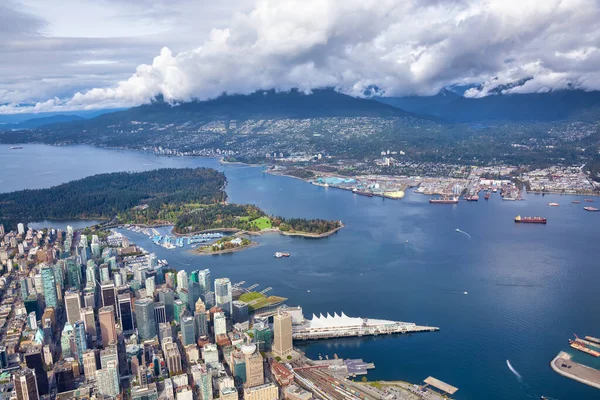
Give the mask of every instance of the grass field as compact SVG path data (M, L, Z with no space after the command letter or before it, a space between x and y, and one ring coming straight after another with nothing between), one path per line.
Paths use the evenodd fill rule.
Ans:
M267 229L272 227L271 220L267 217L261 217L252 221L252 223L260 229Z

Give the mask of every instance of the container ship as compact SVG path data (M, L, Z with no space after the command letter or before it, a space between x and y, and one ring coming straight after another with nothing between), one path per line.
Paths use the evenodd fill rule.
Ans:
M596 212L600 211L600 209L593 207L584 207L584 210L591 212Z
M433 199L429 199L429 203L432 204L457 204L458 202L458 197L442 197L444 198Z
M517 215L514 220L517 223L532 223L545 224L547 223L547 219L542 217L522 217L519 215Z
M364 196L369 197L373 197L373 193L356 189L352 191L354 192L353 193Z
M591 349L580 343L575 340L573 340L569 339L569 341L570 347L595 357L599 357L600 356L600 352Z

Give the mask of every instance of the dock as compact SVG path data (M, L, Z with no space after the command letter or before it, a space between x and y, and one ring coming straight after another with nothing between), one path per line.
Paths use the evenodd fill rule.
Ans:
M573 361L571 360L571 356L567 353L561 351L551 362L550 364L553 370L559 374L570 379L572 379L581 383L600 389L600 371L595 369Z

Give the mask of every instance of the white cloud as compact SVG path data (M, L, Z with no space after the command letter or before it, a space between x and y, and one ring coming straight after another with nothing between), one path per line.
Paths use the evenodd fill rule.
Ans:
M303 90L331 85L344 92L359 95L368 87L374 85L383 89L387 95L432 94L450 84L483 83L479 89L471 89L466 96L483 97L503 85L506 93L538 92L572 87L590 90L600 90L600 57L597 47L600 37L600 6L597 0L465 0L460 1L420 0L259 0L252 8L230 1L228 7L219 11L223 15L229 11L231 18L205 34L186 38L187 45L167 34L166 41L175 45L163 48L150 64L140 64L133 75L115 84L80 91L71 96L60 96L62 100L41 101L36 107L47 109L101 108L142 104L161 94L170 102L213 98L223 93L248 93L261 89L275 88L281 90L297 87ZM71 64L95 69L118 68L114 76L125 74L123 68L132 65L108 55L112 46L118 50L118 42L107 44L93 58L86 52ZM174 23L193 20L193 12L201 13L205 8L189 8L189 14L170 14L165 1L146 1L152 5L150 12L143 15L143 21L161 21L155 27L165 30ZM0 106L0 112L15 112L14 105ZM189 46L192 41L198 44L190 50L170 50ZM0 93L0 102L10 98ZM188 1L180 0L182 5L191 7ZM40 0L26 0L34 4Z

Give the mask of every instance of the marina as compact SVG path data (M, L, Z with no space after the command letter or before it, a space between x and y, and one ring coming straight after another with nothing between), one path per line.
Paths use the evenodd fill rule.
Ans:
M202 243L208 243L224 237L223 233L219 232L208 232L185 237L179 236L171 236L166 234L162 234L154 227L147 228L134 225L125 225L123 228L136 233L141 233L149 237L155 245L171 250L177 248L182 248L187 245L193 249Z

